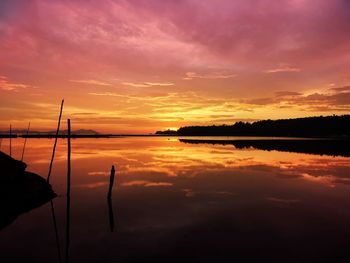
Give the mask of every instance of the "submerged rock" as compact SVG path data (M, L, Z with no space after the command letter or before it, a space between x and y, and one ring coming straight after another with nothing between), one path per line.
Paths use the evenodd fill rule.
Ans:
M36 174L25 171L27 165L23 162L16 160L4 153L0 151L0 230L13 222L18 216L31 210L39 207L56 197L56 195L52 189L51 185L47 183L45 179Z

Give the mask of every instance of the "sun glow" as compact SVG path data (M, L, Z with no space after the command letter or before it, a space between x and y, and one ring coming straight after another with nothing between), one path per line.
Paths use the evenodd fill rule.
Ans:
M175 131L179 129L178 127L166 127L165 130L168 130Z

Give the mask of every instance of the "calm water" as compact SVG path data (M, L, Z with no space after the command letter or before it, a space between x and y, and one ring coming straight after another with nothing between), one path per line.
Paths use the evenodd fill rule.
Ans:
M350 158L333 156L257 150L253 148L237 149L232 145L198 144L183 143L174 138L133 137L110 139L77 139L72 141L72 182L70 215L69 254L70 262L195 262L245 262L249 261L264 262L339 262L342 255L350 259L347 253L350 240ZM58 197L52 201L58 230L58 243L55 235L52 210L50 203L21 216L8 227L0 231L0 262L59 262L59 253L65 261L66 237L66 140L59 140L51 182ZM29 171L35 172L46 178L53 142L48 139L29 139L25 159ZM112 202L109 207L106 197L109 179L109 172L112 164L116 165L117 173ZM20 159L23 139L14 139L13 144L13 156ZM3 140L1 150L7 152L8 142Z

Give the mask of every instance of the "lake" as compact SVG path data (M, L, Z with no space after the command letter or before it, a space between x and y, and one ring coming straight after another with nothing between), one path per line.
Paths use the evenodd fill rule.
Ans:
M350 158L345 154L332 153L329 144L325 152L297 150L293 153L293 148L277 149L248 146L242 148L230 143L197 141L181 141L175 137L126 137L109 139L72 139L72 179L70 203L69 231L68 240L66 233L66 203L67 144L65 139L59 139L50 182L58 196L53 201L18 217L12 224L0 231L0 262L55 262L66 261L66 248L71 262L251 262L340 262L341 256L345 257L344 262L350 260L348 252L350 233ZM24 160L28 165L27 169L46 178L54 141L50 139L28 139ZM111 165L116 166L116 181L113 190L111 203L106 200ZM24 140L19 138L12 141L12 156L20 160ZM2 139L1 151L8 152L8 140Z

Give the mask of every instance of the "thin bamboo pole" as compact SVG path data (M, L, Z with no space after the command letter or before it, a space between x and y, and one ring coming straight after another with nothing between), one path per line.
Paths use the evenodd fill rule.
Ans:
M23 161L25 149L28 135L29 133L30 126L30 122L29 121L28 128L26 134L26 136L24 142L22 154L21 161Z
M63 99L61 103L60 113L58 121L58 124L56 134L54 145L53 149L52 156L50 164L48 173L47 182L49 183L52 167L54 159L56 146L57 145L57 141L59 132L60 125L62 113L64 101Z

